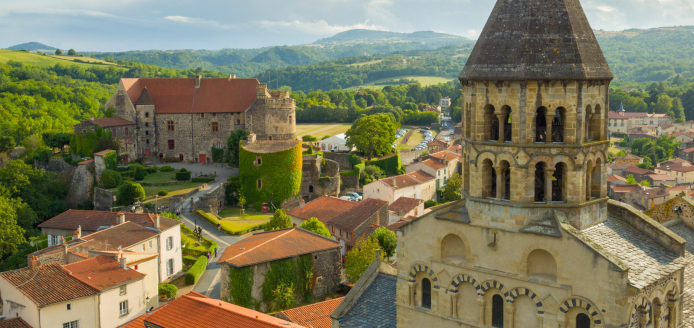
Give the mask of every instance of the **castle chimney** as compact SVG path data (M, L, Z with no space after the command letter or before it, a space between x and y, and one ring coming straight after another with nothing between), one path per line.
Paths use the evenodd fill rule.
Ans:
M160 226L160 219L159 215L155 215L154 222L154 226L155 228L159 228Z
M234 74L230 74L229 77L229 81L233 80L231 79L236 79L236 75Z
M120 261L120 267L124 269L127 269L127 259L121 256Z
M82 232L81 227L81 225L78 225L77 233L76 235L76 239L80 239L81 237Z
M200 88L201 81L202 77L201 75L197 75L195 78L195 84L196 82L195 88L198 89Z
M31 258L29 261L28 265L30 269L33 269L39 266L40 264L39 258L34 255L33 254Z
M121 212L118 213L117 224L121 224L125 223L125 213Z

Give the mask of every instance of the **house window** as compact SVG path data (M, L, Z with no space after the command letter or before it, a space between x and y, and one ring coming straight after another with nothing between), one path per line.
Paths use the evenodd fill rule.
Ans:
M76 321L67 322L69 323L64 323L62 327L65 328L79 328L79 320L74 320Z
M138 268L138 265L135 265L134 267L134 271L135 269L137 272Z
M173 259L169 259L167 262L167 276L169 276L173 275L174 271L174 261Z
M146 144L149 144L150 142L150 140L148 139L146 139Z
M147 119L150 115L149 114L149 112L145 112L145 116Z
M237 124L241 125L239 124L241 124L241 120L239 119L237 119Z
M126 286L121 286L119 291L119 295L122 296L122 295L126 295L127 289L126 291Z
M171 150L175 149L175 145L174 140L168 140L168 149L172 149Z
M114 138L116 135L116 129L114 128L111 129L112 135Z
M166 249L167 251L172 249L173 247L173 238L172 236L168 236L166 240Z
M217 122L212 122L211 125L211 131L214 132L218 132L219 130L219 123Z
M259 179L257 181L257 187L258 189L262 188L262 181L263 180Z
M66 307L68 311L71 310L71 305L69 302L66 306Z
M128 306L127 308L128 301L126 300L127 301L120 302L119 309L120 307L120 314L121 316L129 314L128 313Z
M129 131L127 127L125 129L125 135L127 136L129 133Z
M200 113L200 118L204 118L205 113L204 115L204 113Z
M153 242L151 241L149 241L149 248L151 249L153 245Z
M149 127L149 123L147 121L145 124L145 127Z
M167 131L174 131L174 122L173 120L169 120L168 122L167 120Z
M215 117L216 117L216 113L212 113L212 116Z
M147 129L145 132L146 135L149 135L149 131Z
M143 243L142 247L142 251L145 251L146 247Z

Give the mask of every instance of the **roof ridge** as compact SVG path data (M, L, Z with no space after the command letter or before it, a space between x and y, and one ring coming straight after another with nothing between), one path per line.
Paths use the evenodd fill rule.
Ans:
M225 262L227 262L247 253L258 248L259 247L264 245L283 236L284 236L290 232L295 230L296 229L291 229L286 232L272 238L262 243L240 253L226 260Z
M209 307L215 308L219 308L227 312L233 313L240 316L254 320L263 322L265 324L270 325L276 327L281 327L285 328L288 326L268 320L268 319L272 319L281 320L286 322L285 320L260 312L227 302L220 300L209 298L203 298L195 296L190 296L186 294L187 299L189 299ZM210 303L211 301L220 302L220 306L216 306ZM227 304L225 305L232 308L226 308L221 306L222 302ZM246 312L249 311L256 313L254 315ZM242 309L244 311L238 311L236 308ZM260 316L264 316L261 320Z

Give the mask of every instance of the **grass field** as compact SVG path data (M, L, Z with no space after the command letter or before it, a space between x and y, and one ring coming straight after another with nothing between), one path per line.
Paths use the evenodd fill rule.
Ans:
M383 61L381 58L380 60L376 60L365 62L356 63L347 65L348 66L354 66L359 67L363 66L368 65L379 63Z
M326 135L331 136L346 132L351 126L351 124L343 124L327 123L325 124L296 124L297 132L297 136L301 137L300 136L308 134L318 138L319 139Z
M240 216L240 208L236 207L224 207L217 215L222 218L221 225L227 229L233 231L238 231L247 230L253 227L267 223L272 216L272 213L266 213L258 212L252 209L245 209L245 215L242 219Z
M155 195L161 190L165 190L170 193L166 196L159 196L157 201L159 206L168 204L169 198L172 196L184 194L196 188L203 184L201 183L188 182L183 184L160 186L143 186L146 196L145 202L152 202L156 200Z
M88 68L98 66L107 66L99 63L106 63L100 60L87 57L76 57L40 55L32 53L2 49L0 49L0 62L6 62L10 60L19 61L28 64L41 67L50 67L56 64L69 65L76 65L83 68ZM74 62L75 59L92 62L95 64L93 64ZM109 63L108 65L114 65Z
M185 254L187 250L204 254L208 251L213 252L216 245L211 240L207 238L203 238L201 243L198 246L197 236L193 233L187 229L181 229L181 243L186 245L182 252ZM195 253L190 252L194 255Z
M348 89L373 88L381 89L387 85L374 85L376 83L393 80L396 81L400 79L409 79L418 81L423 86L436 85L434 84L446 83L456 78L441 77L437 76L399 76L401 77L396 77L381 79L355 87L351 87ZM398 85L398 83L393 83L393 85Z
M158 183L165 182L176 181L175 176L176 172L174 171L170 171L172 172L163 172L151 173L146 175L142 182Z
M622 147L618 146L618 143L624 139L620 138L610 138L610 141L613 145L610 146L607 153L616 154L623 150L625 153L628 148L629 147Z

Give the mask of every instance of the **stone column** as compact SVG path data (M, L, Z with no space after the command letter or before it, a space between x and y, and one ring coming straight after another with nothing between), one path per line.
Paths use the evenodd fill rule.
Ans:
M645 309L640 308L638 309L639 321L639 327L642 328L646 328L648 323L648 314L645 310Z
M407 305L414 306L415 306L415 298L416 284L414 283L410 283L409 286L409 304Z
M591 180L592 168L590 167L586 167L585 176L586 191L585 189L586 194L585 197L588 202L591 198Z
M499 129L498 142L504 142L504 135L505 123L507 115L507 113L501 113L497 114L493 114L497 116L499 123Z
M669 300L668 303L668 328L676 328L677 324L676 309L676 302L673 300Z
M478 297L477 301L479 308L479 321L481 325L485 325L485 314L486 302L483 297Z
M653 327L657 328L661 326L661 309L662 305L660 305L652 304L653 317L654 317L653 323Z
M495 169L496 175L496 200L501 200L502 198L503 193L504 195L505 182L503 178L503 168L500 166L493 166L494 171Z
M458 293L451 293L450 297L451 311L451 317L456 318L458 318L457 303Z
M549 112L546 116L546 142L547 144L551 144L552 142L552 125L554 114L555 113L549 114Z
M507 323L508 324L503 327L508 328L513 328L514 324L514 315L515 309L513 303L506 303L505 308L505 312L504 317Z
M547 167L549 168L545 168L545 202L548 203L552 202L552 177L555 171L555 168L551 168Z
M545 315L536 314L539 325L538 326L539 328L543 328L544 316Z
M592 114L590 113L586 113L585 127L584 134L584 140L586 143L589 139L590 123L592 116Z

